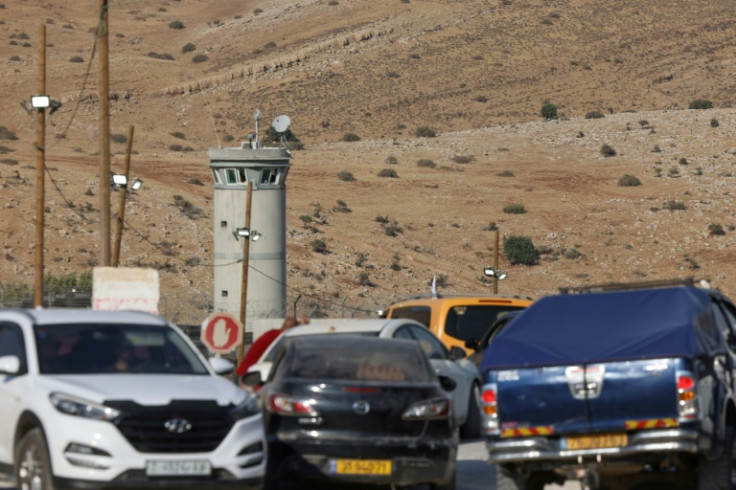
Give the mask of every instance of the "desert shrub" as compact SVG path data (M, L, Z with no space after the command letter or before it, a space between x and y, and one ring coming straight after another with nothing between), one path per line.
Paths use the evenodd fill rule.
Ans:
M394 165L399 163L397 157L393 156L388 156L385 161L386 161L387 164L391 164Z
M683 157L679 159L678 162L680 165L687 166L689 163L687 159Z
M669 200L664 203L663 207L667 210L674 211L685 210L686 208L685 204L681 201L673 200Z
M486 103L488 100L486 96L482 95L477 95L473 100L477 102L484 103Z
M391 178L397 178L399 177L396 171L392 169L383 169L379 171L377 175L380 177Z
M21 61L21 57L17 55L14 55L9 58L10 61Z
M369 287L373 287L374 285L370 279L368 272L364 271L363 271L359 273L358 280L359 285Z
M430 159L420 159L416 162L418 166L424 168L435 168L436 166L435 162Z
M402 268L399 262L400 262L400 257L398 253L395 253L392 258L392 263L391 261L390 269L394 271L400 271Z
M503 208L503 212L509 214L525 214L527 211L523 205L521 204L511 204L509 205L508 205Z
M174 151L183 151L184 149L182 145L177 144L173 144L169 146L169 150Z
M483 231L494 231L498 229L498 226L496 222L490 222L487 226L483 228Z
M710 122L710 126L714 128L716 128L720 126L718 119L714 118L712 118Z
M358 252L356 258L354 265L358 267L363 267L365 264L368 258L368 254L364 252Z
M195 44L191 43L186 43L182 48L182 53L186 53L191 52L196 50L196 48Z
M234 136L230 134L226 134L223 138L223 141L226 142L232 142L235 138Z
M642 129L645 129L649 127L649 123L648 120L641 119L643 120L639 120L638 123Z
M403 228L396 223L398 222L392 221L383 225L385 234L390 237L395 237L399 235L399 234L403 232Z
M360 137L354 133L346 133L342 135L341 141L346 142L355 142L360 140Z
M313 252L321 254L327 254L328 252L327 245L323 240L319 239L315 239L310 242L310 247Z
M112 134L111 133L110 138L114 143L123 144L127 143L127 136L123 134Z
M604 114L601 112L597 110L592 110L594 111L590 111L585 114L585 119L595 119L604 118Z
M542 105L541 112L542 117L546 120L552 120L558 118L558 109L556 105L546 100Z
M82 63L84 62L84 58L80 56L72 56L69 60L69 62L76 63Z
M374 220L374 221L380 224L385 224L389 223L389 219L388 216L382 216L378 215Z
M401 76L398 72L394 71L390 71L385 75L389 78L400 78Z
M565 249L562 254L563 256L564 257L571 260L575 260L580 258L584 255L575 248L570 248L572 249Z
M655 144L652 150L652 152L656 153L660 153L661 151L661 147L657 144Z
M709 234L712 235L725 235L725 231L722 225L714 223L712 223L708 225Z
M351 213L352 211L343 200L338 200L336 201L337 205L334 209L336 212L347 213Z
M30 36L24 32L19 32L21 33L15 33L10 35L10 39L13 39L26 40L30 39Z
M171 132L170 135L176 138L185 140L186 138L185 134L181 132Z
M17 140L18 138L15 133L11 130L4 126L0 126L0 140Z
M628 174L624 174L618 181L618 186L630 187L637 186L641 185L641 181L635 176Z
M530 237L522 236L512 235L505 238L503 244L504 252L507 259L513 264L533 265L537 263L539 258L539 254L534 245Z
M436 136L436 132L434 130L427 126L419 126L415 131L415 136L418 137L432 138Z
M712 109L713 107L713 102L707 99L697 99L692 101L691 101L688 108L691 109Z
M347 171L339 171L337 175L339 180L341 181L348 182L352 182L356 180L354 176L351 172Z
M505 171L498 172L496 175L500 177L513 177L515 176L514 172L513 172L509 170L503 170Z
M452 161L456 163L465 164L472 162L475 158L473 155L455 155L452 157Z
M194 205L183 197L179 195L174 195L174 205L187 217L192 220L197 220L203 212L202 209Z
M313 220L312 216L305 214L303 214L299 216L299 218L305 226L313 222Z
M19 161L15 159L7 158L3 158L5 159L0 159L0 163L4 164L5 165L14 166L18 165Z
M5 146L0 145L0 154L7 154L15 151L16 150Z
M208 56L203 54L197 54L199 55L195 55L192 59L192 62L196 63L200 63L205 62L209 60Z
M668 174L671 177L678 177L680 174L679 168L675 166L674 166L669 169Z
M168 26L169 28L178 30L186 28L183 22L179 21L173 21L168 24Z
M253 14L256 15L258 15L262 13L264 11L260 8L257 8L253 10Z
M204 186L204 183L198 178L190 178L188 181L188 183L193 185Z
M264 48L269 49L271 49L277 47L277 45L275 42L271 41L264 45Z
M605 157L612 157L616 155L617 153L615 149L609 145L607 144L603 144L600 149L600 153Z

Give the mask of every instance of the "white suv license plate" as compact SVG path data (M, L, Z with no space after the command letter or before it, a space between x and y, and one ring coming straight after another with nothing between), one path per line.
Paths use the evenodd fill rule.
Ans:
M203 460L182 460L176 461L166 460L146 461L146 476L209 476L211 473L211 465L209 461Z

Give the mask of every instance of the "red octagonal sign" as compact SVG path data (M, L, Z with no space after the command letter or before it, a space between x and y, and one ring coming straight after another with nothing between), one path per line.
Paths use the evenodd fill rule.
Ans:
M241 343L243 336L243 329L239 321L232 315L225 313L214 313L207 318L202 324L201 331L201 340L210 352L222 354L230 352Z

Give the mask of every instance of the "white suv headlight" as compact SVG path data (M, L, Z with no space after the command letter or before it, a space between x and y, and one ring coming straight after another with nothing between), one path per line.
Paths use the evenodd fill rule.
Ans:
M59 412L70 415L105 421L110 421L116 418L120 415L120 411L115 409L86 400L61 393L53 392L48 396L52 404Z

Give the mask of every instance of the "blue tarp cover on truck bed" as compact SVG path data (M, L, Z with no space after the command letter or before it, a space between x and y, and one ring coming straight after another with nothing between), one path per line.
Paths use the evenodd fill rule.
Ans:
M694 357L719 350L718 333L711 310L711 298L705 291L692 287L682 287L550 296L536 301L499 333L485 351L480 370L547 366L552 365L594 363L647 358Z

